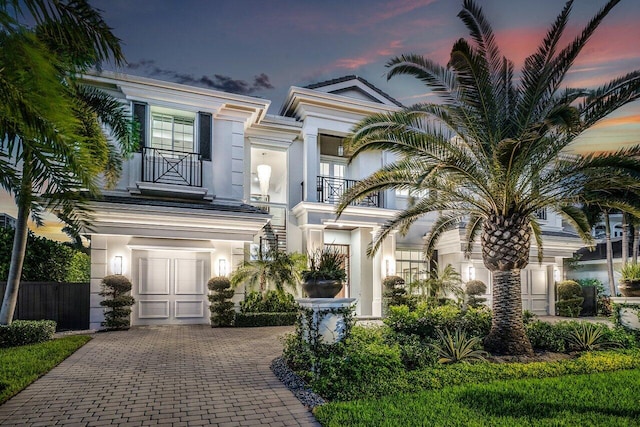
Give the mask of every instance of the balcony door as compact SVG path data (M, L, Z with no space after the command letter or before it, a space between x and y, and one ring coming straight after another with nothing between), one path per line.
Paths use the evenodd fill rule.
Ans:
M347 188L347 181L345 180L346 168L346 163L340 160L326 159L322 159L320 163L320 175L318 178L318 201L323 203L336 204L339 202L340 198Z

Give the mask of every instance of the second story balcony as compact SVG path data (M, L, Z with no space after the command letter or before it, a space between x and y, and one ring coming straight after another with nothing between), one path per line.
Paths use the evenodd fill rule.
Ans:
M147 182L162 184L196 187L202 187L202 163L201 156L197 153L177 151L147 147L143 147L142 152L142 181Z
M352 187L359 181L334 177L322 176L317 176L317 199L319 203L338 204L342 195L349 189ZM367 196L359 202L355 202L351 204L352 206L375 207L384 208L383 192L377 192Z

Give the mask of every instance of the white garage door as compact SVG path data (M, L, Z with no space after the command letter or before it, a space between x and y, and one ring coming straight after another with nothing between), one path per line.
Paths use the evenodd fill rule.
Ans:
M523 309L528 310L538 315L549 315L548 298L548 291L547 274L546 269L527 269L521 271L521 284Z
M206 284L210 269L210 253L172 251L134 251L133 256L132 275L134 280L132 293L136 301L134 306L132 324L137 325L174 324L203 324L210 323L206 301Z

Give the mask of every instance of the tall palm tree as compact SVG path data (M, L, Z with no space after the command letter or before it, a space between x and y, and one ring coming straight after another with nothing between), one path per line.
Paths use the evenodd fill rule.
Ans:
M492 272L494 287L492 328L485 340L486 349L495 353L512 354L531 354L532 348L523 328L520 270L528 265L531 237L537 242L538 260L542 259L542 231L536 212L547 208L567 220L585 241L591 242L589 223L577 205L583 192L597 189L627 188L637 197L640 186L640 146L622 149L615 153L568 157L561 153L575 138L611 112L640 96L640 71L631 72L596 89L561 89L562 81L590 37L619 0L610 0L567 46L559 46L573 3L568 1L533 54L526 59L518 80L514 78L514 65L500 54L491 26L474 0L465 0L459 16L470 31L471 40L461 39L454 44L447 67L418 55L404 55L388 61L388 79L404 73L420 79L440 97L441 104L426 103L414 105L401 111L368 117L355 126L347 147L352 156L371 150L386 150L396 154L398 159L374 173L346 192L337 208L338 215L351 203L373 192L391 189L430 190L428 195L416 201L385 224L374 238L368 252L374 253L392 230L406 231L418 218L428 213L437 215L426 241L426 255L431 254L441 234L461 222L466 223L467 254L479 235L484 265ZM636 214L637 210L621 199L618 206Z
M125 108L104 93L83 87L73 75L112 57L117 64L123 61L118 40L97 12L84 0L28 0L24 2L14 1L0 1L0 102L0 131L3 137L0 147L0 184L14 195L18 209L10 269L5 294L0 311L0 324L10 324L15 310L27 239L29 215L39 224L44 210L52 210L70 226L76 226L88 220L83 194L95 195L99 190L98 179L102 173L108 183L113 183L121 165L121 158L133 148L133 136ZM33 31L24 28L11 18L8 8L21 12L22 5L30 12L38 24ZM108 141L102 130L102 126L110 127L119 146Z

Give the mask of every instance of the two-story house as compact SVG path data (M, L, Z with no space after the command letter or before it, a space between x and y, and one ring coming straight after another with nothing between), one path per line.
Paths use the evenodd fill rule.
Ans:
M228 275L265 235L264 226L269 224L268 237L277 237L279 249L305 253L322 246L333 245L348 254L348 279L342 295L357 298L357 314L362 317L381 316L383 277L396 274L410 281L426 277L430 265L422 258L422 241L432 219L427 217L415 224L408 235L393 234L373 258L366 257L366 249L376 231L406 205L409 194L389 191L372 195L357 205L350 206L338 220L333 210L343 192L357 181L395 159L390 152L367 153L348 162L342 141L356 122L373 113L396 111L401 104L363 79L350 76L305 87L291 87L279 115L266 115L270 101L139 77L105 72L84 77L86 81L103 89L130 106L132 114L141 125L141 147L125 165L119 184L93 203L94 225L86 234L91 238L92 273L91 326L98 329L103 318L99 292L101 279L107 274L124 274L132 280L135 300L132 324L208 323L206 282L212 275ZM523 299L525 308L541 314L553 313L553 282L562 275L562 261L581 245L574 234L565 230L560 218L540 212L545 225L545 259L539 264L533 247L531 264L523 273ZM440 241L437 258L440 265L452 264L466 281L473 277L487 282L489 299L492 282L477 250L469 260L463 256L463 232L452 229Z

